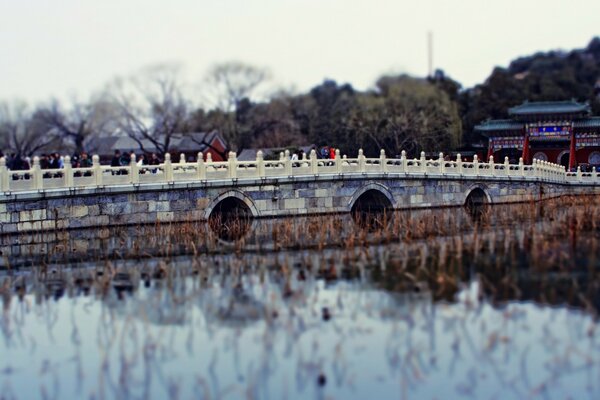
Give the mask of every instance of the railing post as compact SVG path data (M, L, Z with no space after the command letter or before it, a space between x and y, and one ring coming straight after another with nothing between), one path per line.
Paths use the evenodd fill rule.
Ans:
M96 186L102 186L102 171L100 163L99 156L97 155L93 155L92 158L92 168Z
M312 149L310 154L311 172L316 175L318 174L318 164L317 157L315 149Z
M427 166L426 162L425 153L423 150L420 154L420 168L421 172L426 173L427 171Z
M342 171L342 164L340 155L340 151L341 150L337 149L335 151L335 160L336 171L337 173L341 173Z
M473 165L474 171L476 176L479 176L479 163L478 156L475 154L473 157ZM493 157L490 157L492 167L493 169ZM493 175L493 171L492 169L492 173Z
M203 153L202 152L198 152L197 157L197 167L196 165L198 179L201 180L205 180L206 178L206 167L204 161Z
M184 153L180 153L180 155L179 164L183 166L187 163L186 160L185 154Z
M232 151L230 151L228 155L228 166L229 178L233 179L237 177L237 164L236 153Z
M8 169L6 165L6 159L7 158L4 157L0 158L0 188L2 192L8 192L9 190L9 173Z
M408 162L405 149L404 151L403 149L401 152L401 159L402 169L404 173L406 173L408 172L407 167L408 169Z
M139 183L139 173L135 153L132 153L130 159L130 183L135 184Z
M523 158L521 156L519 159L518 170L519 168L519 174L520 176L524 176L525 175L524 168Z
M444 156L442 152L440 152L439 155L438 159L440 174L442 174L442 176L445 172L444 157Z
M265 170L264 159L262 150L259 150L256 155L256 160L258 176L260 177L264 177L265 175Z
M507 176L509 176L510 166L509 160L508 156L505 156L504 162L505 174Z
M73 173L70 155L69 157L68 155L64 157L64 179L63 181L66 187L69 188L73 187Z
M581 182L583 177L582 176L581 168L579 165L577 168L577 177L579 182Z
M173 168L170 153L165 153L163 166L164 164L164 170L165 180L168 184L173 182Z
M463 168L461 159L461 155L459 152L457 155L457 159L456 159L458 174L461 175L463 174Z
M41 170L39 157L35 156L34 158L33 156L32 174L32 178L34 182L34 188L40 190L38 189L43 189L42 175Z
M385 172L386 170L386 158L385 151L386 150L382 149L380 151L380 164L381 172Z
M286 149L284 155L284 161L283 159L284 165L284 170L286 175L288 176L292 176L292 164L290 156L290 151Z
M363 173L366 172L365 169L365 157L363 151L363 149L359 149L358 154L358 166L359 172Z

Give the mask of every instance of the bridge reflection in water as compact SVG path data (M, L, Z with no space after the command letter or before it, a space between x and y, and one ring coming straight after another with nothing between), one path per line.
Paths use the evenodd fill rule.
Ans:
M64 359L65 349L72 349L74 365L86 376L97 376L103 369L110 386L93 379L77 379L68 368L57 369L52 379L60 382L60 395L69 398L80 384L87 393L104 391L113 397L144 396L150 393L207 393L214 397L226 390L252 393L256 398L271 397L307 398L319 395L343 398L363 398L376 390L382 398L394 398L400 390L422 399L443 394L430 382L444 382L444 397L472 396L485 399L490 392L504 398L538 397L542 384L548 396L597 397L600 387L595 377L600 370L597 319L600 310L599 201L568 200L495 207L474 214L465 208L387 212L385 205L376 210L383 219L366 225L360 214L317 216L289 219L253 220L240 236L214 229L206 222L56 232L50 235L27 235L0 238L3 258L0 274L3 307L0 352L11 356L4 366L14 372L5 377L4 393L16 393L17 384L25 379L41 383L19 388L26 397L35 397L47 380L38 368L24 368L15 361L22 357L36 367ZM38 344L16 340L27 331ZM473 198L474 207L486 203Z

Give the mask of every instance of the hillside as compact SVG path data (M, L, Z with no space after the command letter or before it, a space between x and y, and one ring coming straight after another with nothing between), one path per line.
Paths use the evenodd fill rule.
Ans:
M541 52L528 56L516 58L507 68L496 67L484 83L462 92L459 97L460 109L466 141L478 141L473 132L473 126L488 118L506 118L507 109L526 100L535 101L543 101L573 99L581 101L589 101L595 114L600 114L600 37L595 37L586 48L569 51L557 51Z

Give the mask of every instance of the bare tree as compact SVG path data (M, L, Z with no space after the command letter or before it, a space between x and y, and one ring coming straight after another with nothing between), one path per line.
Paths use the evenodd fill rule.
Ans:
M14 153L20 156L30 156L36 153L47 149L52 146L57 145L60 141L60 137L51 130L50 131L40 119L37 112L32 112L25 102L19 101L15 101L11 103L5 102L0 104L0 146L6 150Z
M205 80L209 94L212 97L218 108L224 111L235 111L238 105L242 99L251 97L259 86L271 78L268 69L261 68L234 61L214 65L208 72Z
M174 135L187 130L188 105L181 92L181 84L179 78L179 71L177 67L161 65L145 69L138 74L125 79L117 79L109 88L110 96L118 106L119 112L118 127L125 133L138 143L142 152L156 151L163 154L169 151Z
M70 109L65 110L57 100L53 100L47 105L43 107L36 112L36 116L40 122L46 125L48 129L65 140L73 142L76 152L80 153L84 151L84 142L93 135L100 135L111 129L110 125L114 120L114 107L107 101L100 98L95 98L84 104L73 99Z

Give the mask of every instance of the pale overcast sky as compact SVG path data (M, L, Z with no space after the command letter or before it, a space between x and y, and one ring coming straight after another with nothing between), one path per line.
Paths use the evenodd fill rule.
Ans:
M83 99L115 76L130 74L145 66L165 62L182 64L190 81L199 80L210 65L217 62L236 60L269 68L279 84L306 90L328 78L350 83L361 90L370 87L378 76L387 72L404 72L424 77L427 72L427 30L434 32L434 67L440 68L467 87L484 80L495 65L505 65L513 58L540 50L567 49L586 46L593 36L600 34L600 0L501 0L410 1L400 0L112 0L0 0L0 100L19 98L31 101L41 101L53 96L63 97L74 94Z

